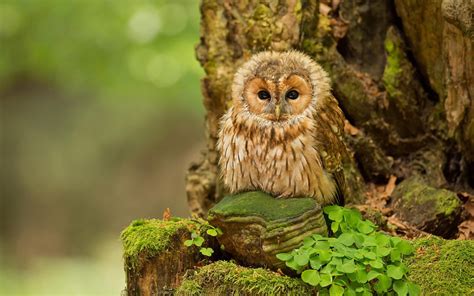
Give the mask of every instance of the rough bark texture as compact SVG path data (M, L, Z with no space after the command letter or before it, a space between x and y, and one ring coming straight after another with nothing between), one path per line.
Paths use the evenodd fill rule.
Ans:
M413 175L421 175L427 184L435 188L471 191L474 183L474 102L473 1L449 0L398 0L394 1L376 0L346 0L338 1L294 0L241 1L233 0L202 0L201 5L201 40L196 49L197 57L206 72L202 85L206 115L207 146L201 160L192 165L187 176L187 191L191 212L202 215L223 196L224 191L218 179L216 144L219 119L230 104L230 87L235 70L254 53L263 50L276 50L299 49L316 59L329 73L333 82L333 91L350 123L359 129L358 133L347 135L348 142L354 153L357 165L348 162L346 171L352 202L361 202L360 193L365 182L386 182L390 175L396 175L400 181Z

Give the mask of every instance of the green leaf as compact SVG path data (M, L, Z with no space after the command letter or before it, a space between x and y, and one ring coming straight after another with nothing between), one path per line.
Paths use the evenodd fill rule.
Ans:
M359 211L352 209L345 209L344 214L344 219L347 223L350 226L354 229L356 229L358 224L358 222L362 220L362 217Z
M359 221L357 225L357 229L362 233L364 234L368 234L372 232L373 232L374 228L372 223L368 221Z
M359 270L356 272L356 276L357 282L362 284L367 282L368 280L367 272L364 270Z
M363 246L368 247L370 247L377 246L377 242L374 236L368 236L364 239Z
M326 287L332 284L332 276L329 274L325 273L321 273L320 276L320 283L319 283L321 287Z
M280 253L275 256L280 260L284 261L288 261L292 259L293 257L294 256L290 253Z
M403 269L401 267L393 265L388 265L387 268L387 275L392 278L395 279L399 280L400 279L403 277L404 273Z
M344 288L338 285L334 284L330 286L329 292L330 296L342 296L344 293Z
M383 268L383 262L380 260L372 260L374 261L370 261L369 264L371 266L374 268L381 269L379 268Z
M304 266L308 264L309 260L309 258L308 254L304 253L300 254L298 254L295 256L294 257L295 262L300 266Z
M319 241L314 244L314 247L319 250L328 250L330 249L330 245L329 242L325 241Z
M326 240L327 238L322 236L319 234L315 234L311 236L313 237L312 238L317 241Z
M388 291L392 284L392 279L386 275L380 274L377 278L378 280L376 284L374 286L375 291L376 291L381 294Z
M391 252L391 249L390 248L382 247L378 247L377 246L376 251L377 256L382 257L388 256Z
M214 229L208 229L206 232L207 234L214 237L218 235L217 231Z
M186 240L184 243L185 246L188 247L192 246L193 244L193 240Z
M215 228L218 234L218 236L222 235L223 233L223 231L219 228L217 227Z
M200 251L200 253L204 255L209 257L212 256L212 255L214 251L212 248L201 248Z
M393 288L397 295L402 296L406 296L408 293L408 287L407 282L402 280L398 280L393 283Z
M297 271L300 270L300 266L297 264L296 263L294 259L292 259L290 260L285 262L285 265L292 269Z
M332 274L334 270L335 266L330 264L325 265L321 270L321 273L328 274ZM322 278L322 275L321 276Z
M306 247L312 247L315 243L316 241L311 237L306 237L305 239L304 237L303 244Z
M318 250L319 258L322 262L328 262L332 257L332 251L326 250L322 249L324 250Z
M312 257L310 260L310 265L312 269L318 270L322 267L323 263L321 262L320 258L316 257L316 258L313 259Z
M367 236L364 235L359 233L354 233L353 236L357 247L360 248L363 246L365 239Z
M420 295L421 291L421 289L419 285L409 282L408 283L408 292L410 296L416 296Z
M332 266L342 265L342 263L343 263L341 258L335 257L333 257L329 264L334 265Z
M398 237L391 237L390 239L392 243L392 247L393 246L395 247L398 243L402 241L402 239Z
M364 250L362 250L362 253L364 257L372 260L375 260L377 257L375 253L370 251Z
M399 250L397 249L392 249L391 254L390 252L390 257L392 262L400 261L401 259L401 255Z
M319 283L321 279L319 274L317 271L310 269L302 272L301 277L303 281L311 285L312 286L317 286Z
M338 241L342 243L343 245L347 246L351 246L355 242L352 234L348 233L343 233L338 237Z
M388 246L390 243L390 237L386 235L381 233L377 233L375 236L376 241L378 246Z
M344 292L344 296L356 296L357 294L355 290L353 289L351 288L353 287L347 287Z
M330 220L338 222L341 222L343 217L343 208L338 206L332 205L334 206L328 206L323 209L323 210L328 216Z
M201 247L204 241L204 238L200 236L196 236L198 237L195 237L193 241L194 245L199 246L197 247Z
M370 270L367 275L367 280L370 281L374 279L378 276L382 274L374 270Z
M356 266L352 260L348 260L348 261L342 264L337 266L337 270L342 272L345 273L352 273L356 271Z
M354 253L354 258L358 259L362 259L364 258L363 251L361 249L357 249Z
M409 242L405 240L401 240L396 246L397 250L399 250L401 254L405 255L409 255L413 253L414 251L414 249L410 242Z
M335 233L338 231L339 227L339 222L333 222L331 225L331 230L334 234Z
M322 288L324 289L320 289L318 292L318 296L329 296L329 289L327 288Z

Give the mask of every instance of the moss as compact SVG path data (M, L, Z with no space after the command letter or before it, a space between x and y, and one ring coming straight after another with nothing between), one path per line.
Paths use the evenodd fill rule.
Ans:
M438 189L429 186L420 178L411 178L401 184L398 189L402 192L401 196L405 208L411 208L434 204L436 214L444 214L444 216L449 216L455 212L459 211L461 204L455 193L444 189Z
M383 80L385 87L388 92L392 97L399 96L400 92L398 90L398 83L399 77L402 71L401 66L400 60L402 57L402 53L398 45L391 39L387 38L385 41L385 48L387 55L387 59L386 64L383 75Z
M309 295L317 293L315 289L307 285L298 278L293 278L261 268L252 268L242 267L230 262L224 261L219 261L200 268L194 272L186 275L183 282L176 292L177 295L280 295Z
M420 285L425 295L473 295L474 291L474 241L448 240L444 240L434 236L413 241L416 248L416 255L407 259L409 270L409 279Z
M132 222L127 228L122 231L121 236L125 261L128 267L135 268L141 266L142 261L154 256L164 251L168 250L171 245L174 234L175 236L180 231L188 231L198 227L197 223L191 220L181 219L173 221L164 221L156 219L140 219Z
M277 199L268 194L256 191L223 197L225 198L220 202L210 211L210 215L215 214L226 216L228 215L237 216L258 216L263 218L267 221L271 221L281 219L283 218L288 219L292 217L297 217L318 206L316 201L311 198L299 198Z

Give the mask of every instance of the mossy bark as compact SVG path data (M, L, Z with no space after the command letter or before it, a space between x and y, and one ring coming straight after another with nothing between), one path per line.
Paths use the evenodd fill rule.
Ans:
M126 291L128 296L143 295L172 295L174 291L180 284L185 272L198 266L200 262L206 259L195 246L187 247L183 243L190 238L193 231L198 231L199 227L198 223L190 220L182 219L174 221L164 221L152 219L150 220L139 220L132 222L130 226L123 231L121 237L123 243L124 253L124 265L126 277ZM217 243L212 237L206 237L206 246L216 247Z
M360 130L356 135L347 135L349 145L353 150L356 163L349 160L345 166L350 190L346 199L356 203L362 201L361 193L365 182L386 182L390 175L396 175L399 181L416 173L430 177L429 185L454 190L472 191L474 180L474 67L472 9L470 1L445 0L427 1L397 0L393 3L385 0L365 1L346 0L333 7L329 5L339 1L297 0L271 1L202 0L201 5L201 39L196 49L197 57L207 74L202 81L203 102L206 109L206 124L207 144L202 158L191 166L187 176L187 193L191 212L202 215L226 193L218 179L216 143L219 119L231 103L230 87L235 70L254 53L263 50L286 50L294 48L305 52L322 64L332 78L334 93L349 121Z

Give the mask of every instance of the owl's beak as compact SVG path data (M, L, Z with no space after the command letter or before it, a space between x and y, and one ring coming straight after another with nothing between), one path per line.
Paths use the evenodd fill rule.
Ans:
M275 115L277 119L278 120L279 120L281 112L280 105L276 105L275 108Z

